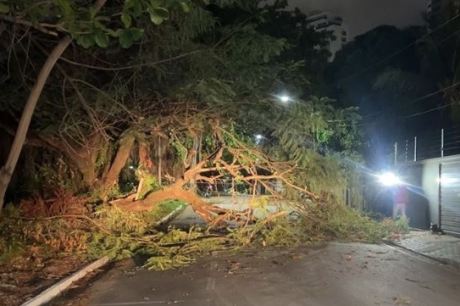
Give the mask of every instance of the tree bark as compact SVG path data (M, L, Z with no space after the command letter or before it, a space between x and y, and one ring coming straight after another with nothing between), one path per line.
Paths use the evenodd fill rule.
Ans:
M125 166L135 142L135 137L131 135L127 135L120 141L120 145L118 149L117 153L110 169L104 179L102 188L103 196L104 197L106 196L108 191L115 185L117 184L120 173L124 166Z
M145 190L146 186L144 186L145 181L145 177L149 175L153 175L152 171L153 167L153 163L150 156L150 148L148 143L142 141L139 144L138 153L139 159L139 163L138 174L139 182L135 198L136 201L141 199Z
M159 186L162 186L162 141L160 136L158 136L157 152L158 157L157 164L157 174L158 182Z
M72 40L71 37L65 36L55 47L44 64L38 76L35 84L30 94L23 111L21 117L14 139L13 144L10 150L6 163L0 170L0 214L3 207L5 194L16 166L25 141L30 123L39 98L46 82L51 72L57 61L70 44Z
M185 182L181 180L165 188L165 189L154 192L150 194L143 200L133 202L131 201L124 201L116 204L117 207L125 211L136 212L148 211L160 203L169 200L180 200L191 205L195 212L207 222L211 222L221 209L214 207L203 200L194 192L189 190L185 190L184 187Z

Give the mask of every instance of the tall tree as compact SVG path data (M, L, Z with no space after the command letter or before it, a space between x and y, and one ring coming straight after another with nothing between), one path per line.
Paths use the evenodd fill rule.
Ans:
M93 6L85 6L85 1L74 3L68 0L64 0L50 3L46 2L34 5L28 0L22 1L2 1L0 9L0 20L10 22L16 25L22 25L28 28L32 27L40 32L57 37L61 31L65 36L57 44L48 57L39 73L25 105L7 160L0 170L0 213L4 203L4 197L22 150L34 111L45 84L55 64L71 43L74 37L82 47L89 47L95 44L103 48L109 45L109 35L116 36L123 47L129 47L142 36L142 29L132 26L132 18L148 12L153 23L160 24L168 18L169 12L175 5L181 5L184 10L189 10L190 1L174 1L166 3L137 0L124 2L114 9L121 13L121 21L125 28L118 27L118 31L109 28L111 20L104 16L98 16L99 12L105 4L107 0L97 0Z

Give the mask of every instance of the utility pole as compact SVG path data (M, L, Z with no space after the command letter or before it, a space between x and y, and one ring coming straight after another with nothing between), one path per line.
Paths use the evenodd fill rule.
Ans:
M444 156L444 138L445 136L444 129L441 129L441 149L440 147L441 154L442 159Z
M395 142L394 145L394 166L396 166L398 161L398 142Z

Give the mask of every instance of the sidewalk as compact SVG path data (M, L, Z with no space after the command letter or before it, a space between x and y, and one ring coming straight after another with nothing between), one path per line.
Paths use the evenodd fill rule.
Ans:
M454 237L455 236L433 234L428 231L412 231L399 241L394 241L395 244L412 251L432 258L447 264L450 264L460 269L460 238Z

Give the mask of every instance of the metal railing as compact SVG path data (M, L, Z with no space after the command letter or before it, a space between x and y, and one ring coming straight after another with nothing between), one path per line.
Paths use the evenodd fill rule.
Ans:
M399 163L415 162L427 159L456 155L460 154L460 126L456 126L448 129L444 129L433 131L429 131L416 136L395 142L393 146L393 161L395 165Z

